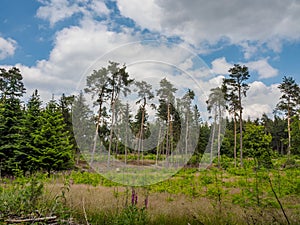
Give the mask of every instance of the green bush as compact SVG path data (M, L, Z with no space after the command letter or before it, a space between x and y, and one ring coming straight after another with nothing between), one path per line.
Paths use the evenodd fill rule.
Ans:
M30 178L20 177L15 180L5 184L4 186L0 188L0 224L5 222L5 220L13 218L34 218L52 216L56 216L62 219L70 217L70 213L61 200L60 195L56 196L52 199L45 199L44 186L44 182L39 178L34 176Z

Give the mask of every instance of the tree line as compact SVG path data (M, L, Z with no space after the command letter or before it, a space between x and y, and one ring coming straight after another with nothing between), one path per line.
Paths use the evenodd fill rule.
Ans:
M107 151L106 162L108 166L113 162L115 156L128 164L133 157L134 161L143 162L145 154L152 155L156 165L162 160L168 158L177 150L181 153L189 153L191 148L195 149L194 156L198 162L210 143L211 153L216 147L218 155L218 165L223 154L233 157L235 165L239 164L243 166L243 156L255 158L261 165L270 166L270 159L273 154L288 155L300 153L299 141L300 130L299 109L300 87L292 77L283 77L282 83L278 87L282 94L274 112L274 117L270 118L265 114L253 121L243 119L243 101L249 88L247 81L250 76L246 66L234 65L220 87L213 88L207 100L207 110L211 113L212 122L202 120L199 109L194 102L195 92L189 88L182 97L175 96L177 89L170 81L164 78L159 81L159 88L154 91L152 85L144 81L137 81L131 78L127 71L125 66L115 62L109 62L108 66L93 71L86 79L86 88L77 96L68 96L62 95L58 101L53 98L44 105L36 89L27 102L22 102L23 96L26 92L19 68L0 69L0 169L1 175L13 174L17 172L30 173L39 170L48 172L73 168L80 149L87 150L91 156L86 160L92 163L97 161L97 154L100 148L104 146ZM133 113L129 103L120 102L120 96L132 95L131 90L135 91L137 112ZM92 108L87 104L86 95L91 96ZM147 140L156 144L144 151L147 146ZM150 121L149 117L151 113L155 115L155 121ZM81 136L83 141L76 142L76 137ZM129 136L131 132L134 137L133 144ZM225 132L221 125L227 123ZM151 133L156 133L156 138L152 137Z

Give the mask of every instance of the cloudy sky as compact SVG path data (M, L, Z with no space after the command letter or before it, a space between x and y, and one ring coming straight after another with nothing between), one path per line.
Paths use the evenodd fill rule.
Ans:
M258 117L263 113L271 114L280 96L277 86L284 75L293 76L298 83L300 79L300 1L296 0L283 1L279 0L218 0L214 1L192 0L105 0L1 0L0 15L0 67L8 68L14 66L19 67L23 75L25 84L29 95L37 88L44 100L51 98L52 94L59 97L62 93L71 94L75 92L91 70L103 66L110 60L126 63L129 71L137 78L162 77L175 68L183 73L178 73L174 82L178 82L178 88L185 88L180 84L193 85L194 80L206 96L211 88L220 85L222 78L228 74L228 69L237 63L248 66L251 76L249 80L250 89L245 100L245 116ZM158 43L152 44L153 39ZM206 97L200 97L203 101Z

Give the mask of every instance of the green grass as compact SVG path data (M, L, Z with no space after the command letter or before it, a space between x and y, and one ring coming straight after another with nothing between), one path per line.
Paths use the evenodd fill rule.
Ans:
M245 162L245 168L234 168L227 160L226 169L213 168L200 171L196 168L183 168L178 173L166 180L146 187L138 187L134 189L138 197L136 205L131 202L132 188L111 181L97 173L74 171L69 173L53 175L49 178L42 174L33 178L20 177L13 181L6 179L2 179L0 187L0 224L10 217L25 217L29 215L36 216L36 212L45 216L56 215L60 218L69 218L73 217L82 224L86 224L86 219L91 224L288 224L280 205L281 204L291 224L300 224L300 171L298 159L288 162L286 158L273 159L274 169L257 169L251 160ZM271 179L273 190L268 179ZM145 202L146 198L148 203L146 208ZM283 168L282 164L289 165ZM273 191L277 194L276 198Z

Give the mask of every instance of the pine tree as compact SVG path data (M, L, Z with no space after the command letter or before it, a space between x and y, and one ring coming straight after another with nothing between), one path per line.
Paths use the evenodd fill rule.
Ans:
M171 82L170 82L165 78L160 81L160 87L157 91L157 96L159 96L159 104L157 116L162 120L165 121L167 129L166 130L166 145L165 143L166 149L165 148L166 154L167 157L172 151L173 147L173 140L174 140L172 124L173 121L170 119L174 119L175 122L175 115L176 111L174 105L175 107L175 95L174 95L177 90Z
M126 94L130 92L130 89L127 87L134 81L131 79L129 79L129 75L126 71L126 66L119 67L119 63L113 62L109 62L107 68L102 67L99 71L94 71L91 75L87 77L87 87L85 90L86 93L92 94L92 98L95 99L94 104L99 106L98 115L96 121L96 129L93 142L92 155L94 154L96 150L97 140L102 119L103 119L105 111L105 105L108 100L110 100L111 120L110 133L109 137L108 158L107 163L109 167L110 162L110 158L113 138L113 130L115 123L115 105L121 93L126 96Z
M192 115L193 117L192 108L192 100L194 99L195 95L194 91L193 91L189 89L186 93L182 98L183 99L178 99L177 101L181 107L179 107L182 115L181 117L184 118L183 126L185 135L184 142L185 142L184 151L186 155L188 154L189 150L189 140L192 139L191 136L190 132L194 131L193 130L189 128L191 128L193 121Z
M288 77L284 76L282 83L277 87L281 90L282 95L279 102L276 107L277 110L284 112L287 120L288 126L288 153L286 154L290 155L291 151L291 138L292 140L291 133L291 119L295 114L300 104L300 87L292 77Z
M230 68L228 72L230 73L228 78L224 79L224 84L226 88L225 97L230 97L229 101L230 101L231 106L234 110L234 114L237 110L239 112L238 117L239 115L239 120L240 140L240 161L242 168L243 166L243 119L242 114L243 116L243 110L242 101L243 97L246 97L246 93L249 88L249 86L245 81L250 77L247 66L240 66L239 64L235 64L234 67Z
M129 88L129 87L133 82L134 80L129 78L129 75L126 70L126 66L119 67L119 63L113 62L108 62L111 64L107 67L110 74L109 79L109 83L111 94L110 99L111 119L111 123L109 139L108 156L107 165L109 168L110 164L110 157L112 148L114 132L115 120L115 110L116 104L120 96L120 94L122 94L126 97L128 93L132 92Z
M146 106L150 103L146 102L154 98L154 94L152 92L152 85L151 85L144 81L138 82L140 81L136 81L135 84L138 89L137 91L139 99L136 103L137 104L141 103L139 110L136 116L136 124L139 128L137 129L138 147L138 162L140 159L140 154L141 150L143 155L143 138L144 140L147 135L146 134L147 130L149 133L148 126L147 127L146 124L148 117L146 110ZM154 106L152 103L152 108L154 108Z
M213 126L212 138L211 143L211 162L210 162L212 165L212 155L214 144L214 135L216 126L218 128L217 137L217 143L218 163L218 167L220 167L220 160L221 140L221 131L223 127L223 114L225 106L225 102L224 95L221 88L218 87L216 88L211 89L211 92L207 101L207 108L209 112L213 114L214 122L212 126Z

